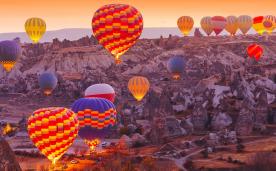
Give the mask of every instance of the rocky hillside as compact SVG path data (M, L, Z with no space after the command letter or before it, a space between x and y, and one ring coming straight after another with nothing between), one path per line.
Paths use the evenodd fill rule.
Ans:
M69 106L73 101L82 96L85 89L90 85L96 83L108 83L115 88L117 97L115 103L121 116L122 125L131 125L135 127L151 127L150 131L146 131L141 134L162 134L162 137L188 134L196 131L229 129L236 130L238 134L251 134L255 128L265 129L264 125L269 122L276 123L275 105L276 83L276 36L264 37L252 35L232 37L227 36L215 37L174 37L155 39L141 39L122 57L123 63L115 66L113 58L94 38L85 37L79 40L73 41L54 39L52 43L34 44L22 44L23 50L22 55L15 67L10 73L6 73L1 67L0 72L0 106L1 118L4 119L9 116L27 114L39 107L55 105ZM151 90L145 99L140 103L135 102L127 89L128 79L134 75L142 75L147 77L151 84ZM39 74L45 71L54 71L58 76L59 83L52 96L45 98L39 89L37 78ZM185 57L187 61L186 70L180 81L173 81L166 68L166 62L171 56L179 54ZM264 49L264 54L258 63L247 57L246 47L252 43L259 43ZM154 131L155 125L163 127L163 132Z

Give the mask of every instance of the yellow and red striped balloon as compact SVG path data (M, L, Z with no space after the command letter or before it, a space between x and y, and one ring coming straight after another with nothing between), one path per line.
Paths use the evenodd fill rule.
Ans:
M34 144L41 152L44 155L50 160L51 160L53 164L65 153L72 144L78 133L78 122L76 114L72 111L68 109L59 107L54 107L50 108L44 108L36 110L28 119L28 131L30 138Z
M264 17L263 16L260 16L253 18L253 27L256 32L260 35L261 35L265 32L265 28L263 23L264 19Z
M129 5L121 4L109 4L103 6L96 11L93 17L92 22L92 28L94 35L97 39L101 45L102 45L115 57L116 63L121 63L120 56L122 55L131 47L132 47L140 36L142 32L143 28L143 19L141 13L135 8Z

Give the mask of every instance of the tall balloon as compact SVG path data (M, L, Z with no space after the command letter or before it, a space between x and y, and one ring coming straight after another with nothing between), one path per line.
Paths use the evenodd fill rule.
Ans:
M256 44L252 44L247 47L247 52L249 57L257 59L255 60L258 61L263 53L263 49L260 45Z
M89 147L93 150L95 146L95 140L104 138L108 133L112 127L116 124L117 118L117 113L114 104L110 101L106 99L102 98L82 98L75 101L72 106L72 110L77 114L79 122L79 135Z
M214 16L213 18L212 16L211 22L213 29L217 36L218 35L223 31L224 28L225 30L226 23L227 23L225 18L221 16Z
M225 30L231 34L231 35L235 35L238 29L238 20L236 16L229 16L226 18L227 24L226 22Z
M55 107L51 108L45 108L39 109L33 112L33 114L29 117L28 121L28 125L27 127L30 138L33 142L35 146L39 149L42 154L46 156L50 160L51 160L53 164L65 153L72 144L78 133L78 122L77 117L74 112L68 109L59 107Z
M177 22L178 27L181 32L186 36L189 35L189 34L193 27L194 23L194 21L192 17L188 16L183 16L179 18Z
M45 72L39 76L38 80L40 88L41 88L45 95L50 95L57 85L58 80L57 80L56 76L52 73L48 72Z
M46 31L46 24L44 20L40 18L30 18L26 20L25 24L25 28L26 32L29 37L33 42L34 43L38 43L39 41L42 37Z
M200 23L201 25L201 27L205 32L208 36L213 32L213 27L211 22L212 18L210 17L206 17L202 18Z
M99 97L107 99L111 101L112 102L114 102L115 98L115 92L112 86L111 86L107 84L96 84L92 85L85 90L85 95L86 99L88 97Z
M104 46L115 58L116 63L121 63L120 56L122 55L131 47L134 45L141 34L143 29L143 19L141 13L135 8L129 5L121 4L109 4L103 6L96 11L93 17L92 22L92 29L95 37L96 37L100 44Z
M272 15L268 15L264 17L263 25L264 25L266 31L270 34L273 32L276 27L276 17Z
M242 33L245 35L250 29L252 27L253 21L251 17L247 15L242 15L238 17L238 26Z
M263 23L264 19L264 17L263 16L259 16L254 18L253 19L253 27L256 32L261 35L265 32L265 28Z
M175 56L171 58L170 58L167 64L167 68L173 75L173 79L177 80L181 79L180 78L181 73L184 71L185 66L185 62L183 56Z
M19 44L17 42L13 41L4 41L0 42L0 62L7 72L10 72L11 70L14 66L18 58L20 57L21 53L21 48Z
M145 77L139 76L135 76L131 78L128 83L128 88L129 90L135 98L139 101L141 101L143 98L147 93L150 87L150 84L147 78Z

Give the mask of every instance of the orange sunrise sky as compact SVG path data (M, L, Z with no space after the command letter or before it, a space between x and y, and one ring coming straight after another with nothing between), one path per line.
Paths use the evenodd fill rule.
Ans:
M66 28L91 28L91 20L95 11L103 5L113 3L122 3L129 4L137 8L142 13L144 20L144 27L176 27L177 18L183 15L188 15L193 17L195 21L195 26L199 26L200 20L203 16L209 16L220 15L225 16L232 15L236 15L236 16L245 14L253 16L262 15L276 15L276 0L0 0L0 15L1 13L0 21L1 25L0 29L0 33L7 32L24 32L24 24L26 19L30 17L41 17L47 22L47 30L54 30Z

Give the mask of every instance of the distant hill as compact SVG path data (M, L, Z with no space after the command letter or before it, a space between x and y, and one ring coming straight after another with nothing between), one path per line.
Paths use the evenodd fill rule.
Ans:
M40 42L51 42L55 38L59 38L57 39L62 40L66 38L68 40L76 40L81 38L85 36L89 36L93 35L91 29L85 28L69 28L67 29L55 30L51 31L47 31L43 37ZM167 28L144 28L141 38L146 38L151 39L158 38L162 35L163 37L167 37L171 34L172 35L182 36L182 35L178 29L178 28L169 27ZM29 38L27 36L25 32L14 32L12 33L0 33L0 41L5 40L10 40L15 38L18 37L21 39L21 42L25 42L29 43L31 42ZM255 33L252 29L251 31L250 29L249 34ZM192 30L190 34L190 35L194 35L194 30ZM228 34L224 30L222 34ZM202 29L201 32L203 33Z

